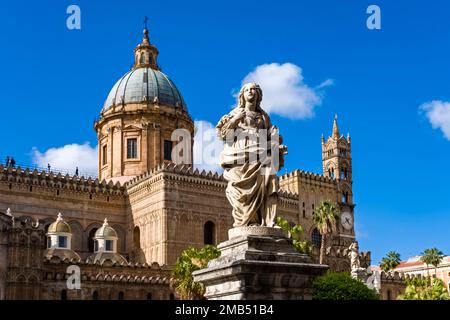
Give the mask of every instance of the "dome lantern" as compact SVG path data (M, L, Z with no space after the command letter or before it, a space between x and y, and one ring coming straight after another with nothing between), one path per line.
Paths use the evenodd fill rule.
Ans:
M159 70L159 67L157 63L158 50L155 46L151 44L148 36L149 32L146 25L145 25L143 33L143 37L142 41L134 50L135 57L135 61L133 69L144 67L149 67L155 70Z

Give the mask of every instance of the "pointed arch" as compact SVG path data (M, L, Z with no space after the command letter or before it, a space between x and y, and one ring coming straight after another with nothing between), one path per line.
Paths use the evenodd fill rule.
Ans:
M135 226L133 230L133 243L134 249L139 249L141 248L140 235L140 230L139 226Z
M126 251L126 233L125 229L122 225L116 224L111 227L116 231L118 237L117 248L118 252L121 253L125 253Z
M210 221L208 221L204 224L203 228L204 238L204 244L207 245L215 245L216 240L215 231L216 228L214 222Z
M83 249L83 236L84 234L82 225L77 221L73 220L68 222L71 228L72 233L71 248L73 250L77 252L81 252Z

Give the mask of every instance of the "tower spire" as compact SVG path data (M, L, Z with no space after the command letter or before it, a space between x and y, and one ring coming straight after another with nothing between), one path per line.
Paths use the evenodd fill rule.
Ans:
M337 114L335 114L333 125L332 134L332 138L337 139L339 139L339 133L337 121Z

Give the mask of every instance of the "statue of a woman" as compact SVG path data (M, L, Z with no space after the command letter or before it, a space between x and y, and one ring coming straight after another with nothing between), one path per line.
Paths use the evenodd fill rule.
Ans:
M268 114L262 110L260 105L262 98L262 91L258 85L253 83L247 83L240 89L237 107L228 114L222 117L216 127L219 137L225 141L224 149L220 156L221 165L224 169L224 178L229 182L225 193L233 209L234 227L254 225L273 227L276 213L278 182L276 173L283 165L283 156L287 152L287 148L281 144L282 140L278 133L278 128L272 125Z
M357 271L360 269L359 252L359 247L357 242L355 240L349 247L349 252L348 254L350 258L351 270L352 271Z

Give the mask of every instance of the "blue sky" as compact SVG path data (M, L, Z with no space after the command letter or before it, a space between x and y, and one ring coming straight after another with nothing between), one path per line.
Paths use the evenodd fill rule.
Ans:
M441 129L450 126L443 113L438 113L433 122L442 128L433 128L427 115L419 109L422 104L437 100L436 108L446 111L450 100L450 27L448 20L450 5L447 1L321 1L224 1L218 2L170 1L46 1L3 2L0 6L0 37L2 44L0 59L2 74L0 78L2 138L0 142L0 158L12 154L19 163L32 163L34 147L43 154L49 149L88 142L94 148L96 140L93 124L111 87L133 64L133 49L141 40L143 15L149 16L150 39L160 50L159 63L182 92L193 118L215 124L234 102L233 93L239 89L242 80L259 66L275 63L280 66L286 63L299 67L304 78L299 85L313 91L321 102L312 105L314 116L300 119L272 114L273 122L280 127L290 151L285 163L287 172L296 168L316 172L321 172L321 134L330 135L334 113L338 114L341 133L351 133L357 235L362 250L371 250L374 264L389 250L396 250L405 258L418 254L426 248L435 246L450 254L447 229L450 224L450 172L448 166L450 155L450 142ZM66 9L71 3L81 7L81 30L66 29ZM381 30L368 30L366 9L371 3L381 7ZM333 84L318 89L327 79Z

